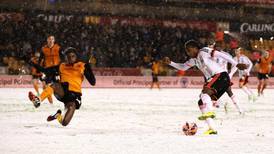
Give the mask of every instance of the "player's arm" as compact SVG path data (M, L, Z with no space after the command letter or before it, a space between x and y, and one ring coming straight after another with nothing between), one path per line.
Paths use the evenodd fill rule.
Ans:
M50 73L46 70L48 69L46 69L40 65L35 63L31 61L29 61L28 64L32 66L39 71L43 73L47 74Z
M90 84L93 86L96 84L96 79L94 75L91 67L89 63L86 63L85 66L84 75Z
M185 71L194 66L196 65L193 63L192 62L190 59L189 61L187 61L184 63L176 63L171 61L171 63L169 65L179 70L181 70Z
M243 70L247 68L247 66L245 64L241 63L237 63L237 61L236 61L231 57L218 51L215 51L214 54L214 56L223 58L224 59L230 63L230 65L231 63L233 68L234 64L238 69Z
M269 67L269 71L268 74L270 74L272 70L272 63L270 63L268 67Z
M44 62L44 58L45 58L43 51L43 47L40 52L40 56L38 62L39 65L43 66Z
M179 70L183 70L183 71L187 70L192 67L196 65L195 64L193 60L191 59L190 59L184 63L177 63L170 61L171 60L167 57L166 56L163 60L164 63L173 67Z
M232 67L229 74L230 79L231 79L238 69L236 65L234 66L232 66Z
M230 56L218 51L214 51L214 57L219 57L224 59L231 64L232 64L232 67L237 65L238 64L237 61L236 61Z
M261 58L257 60L255 65L255 69L258 73L259 72L261 60Z
M246 57L246 60L248 64L247 73L248 77L250 74L250 72L253 66L253 64L250 59Z
M171 66L179 70L181 70L185 71L194 66L195 66L194 62L193 64L192 61L188 61L184 63L176 63L171 61L170 66Z
M270 58L270 61L268 67L269 69L268 74L270 75L272 71L272 64L273 60L271 56Z
M61 62L64 61L65 61L65 56L64 52L65 48L64 50L60 45L59 47L59 57Z

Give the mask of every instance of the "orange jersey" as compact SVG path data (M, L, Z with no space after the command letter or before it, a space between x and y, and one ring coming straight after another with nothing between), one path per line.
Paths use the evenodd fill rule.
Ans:
M69 91L77 92L81 93L81 86L84 79L84 77L85 63L81 62L78 62L72 65L67 64L63 63L60 65L59 69L61 80L61 82L68 82L69 84Z
M60 64L60 46L57 44L53 44L55 45L51 48L50 49L47 45L42 48L42 52L44 56L44 60L43 63L45 68L46 68L58 65Z
M159 74L159 63L154 62L152 66L152 70L153 74Z
M259 73L261 73L265 74L269 73L270 69L269 71L270 68L269 67L270 63L271 65L272 59L270 55L268 58L262 58L264 57L260 58L259 63Z

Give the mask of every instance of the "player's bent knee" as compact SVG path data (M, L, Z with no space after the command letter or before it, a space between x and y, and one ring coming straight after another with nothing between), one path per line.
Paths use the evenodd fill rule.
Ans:
M205 108L205 104L203 103L201 99L198 101L198 105L201 111L202 110Z
M204 87L202 91L202 93L207 94L210 96L214 94L216 92L212 89L207 87Z
M64 121L62 122L62 126L67 126L69 123L70 122Z
M229 97L232 97L233 96L233 92L230 90L228 90L227 93Z
M201 106L203 105L203 103L201 99L198 101L198 105Z

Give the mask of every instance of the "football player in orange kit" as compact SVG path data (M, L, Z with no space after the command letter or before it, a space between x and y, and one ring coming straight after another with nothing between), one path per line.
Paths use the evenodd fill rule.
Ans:
M156 83L157 88L160 89L160 86L158 78L159 72L160 63L159 60L154 60L152 63L151 70L152 68L152 77L151 90L153 88Z
M47 98L54 93L54 94L58 100L64 103L66 111L63 116L60 108L54 115L50 115L47 120L51 121L56 119L64 126L68 125L71 120L76 109L79 109L81 105L81 96L82 94L81 89L81 85L85 77L91 85L95 85L96 81L95 77L89 64L82 62L78 60L77 51L75 48L70 47L65 50L65 54L66 62L60 64L59 69L60 81L53 83L45 89L43 91L39 97L34 95L32 92L29 92L29 98L33 103L35 107L39 107L41 102Z
M58 71L59 65L61 61L61 52L60 47L59 45L55 43L55 38L53 35L49 35L47 38L47 43L46 45L42 47L41 54L39 60L39 64L41 64L43 68L47 69L46 74L45 72L45 77L43 80L43 89L45 89L51 82L55 82L59 79L55 78L58 76ZM53 103L52 97L50 96L49 95L48 99L50 103Z
M263 94L263 92L267 85L267 81L269 77L270 76L268 76L271 71L272 65L272 58L269 53L270 52L264 51L263 52L262 57L258 60L255 66L257 71L258 71L258 77L257 75L259 82L257 89L258 91L258 96L264 95Z

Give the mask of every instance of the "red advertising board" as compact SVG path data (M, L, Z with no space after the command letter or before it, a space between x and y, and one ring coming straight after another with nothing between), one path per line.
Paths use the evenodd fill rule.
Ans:
M117 24L122 26L124 25L143 26L152 26L157 25L155 26L171 27L176 28L174 27L186 28L197 29L199 30L216 31L216 22L206 21L195 21L175 20L170 20L150 19L145 18L129 17L119 17L115 16L111 17L101 16L85 16L84 18L84 22L87 24L94 24L109 25L113 25Z
M93 68L93 73L97 76L140 76L142 75L140 69L134 68Z
M238 3L253 4L274 4L274 0L194 0L198 2L202 2L217 3Z
M96 80L97 82L95 88L149 88L152 81L152 78L149 76L96 76ZM204 81L202 77L197 77L184 76L180 77L159 77L160 86L163 88L202 88ZM1 75L0 78L0 88L30 88L32 87L31 76L27 75L21 76ZM249 87L254 88L258 87L257 86L258 82L256 77L250 77L249 80ZM268 88L274 89L274 78L270 78L268 84ZM236 77L231 81L234 83L233 88L238 88L238 78ZM87 88L91 87L86 80L82 83L82 87Z
M24 21L25 17L24 14L20 13L10 12L6 12L8 13L0 13L0 23L3 22L8 21L17 22Z

